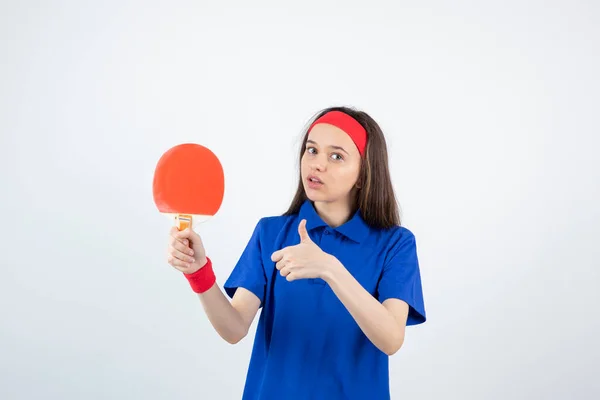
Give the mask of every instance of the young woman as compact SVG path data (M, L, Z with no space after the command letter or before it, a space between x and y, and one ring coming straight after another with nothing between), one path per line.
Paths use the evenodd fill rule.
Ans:
M200 237L192 230L178 231L175 227L170 232L168 262L182 272L198 295L208 318L220 336L230 343L236 343L246 336L257 311L262 307L242 399L342 399L381 400L390 398L388 358L400 349L404 341L406 326L422 323L426 321L415 236L400 224L398 209L390 177L385 139L379 125L366 113L343 107L335 107L321 111L306 131L301 149L300 178L296 194L288 210L283 215L265 217L259 220L247 245L222 290L215 281L215 276Z

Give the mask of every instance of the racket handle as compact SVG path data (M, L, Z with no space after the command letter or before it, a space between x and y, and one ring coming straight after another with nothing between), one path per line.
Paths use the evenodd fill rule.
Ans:
M191 215L183 214L177 214L175 217L175 223L179 231L184 230L192 225L192 217Z

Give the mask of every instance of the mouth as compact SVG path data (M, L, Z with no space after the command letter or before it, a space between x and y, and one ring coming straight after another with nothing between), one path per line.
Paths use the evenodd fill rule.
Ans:
M316 184L323 184L323 182L317 177L313 175L309 175L307 178L307 181Z
M307 188L314 190L320 190L323 186L323 182L317 177L313 175L309 175L306 179L307 183Z

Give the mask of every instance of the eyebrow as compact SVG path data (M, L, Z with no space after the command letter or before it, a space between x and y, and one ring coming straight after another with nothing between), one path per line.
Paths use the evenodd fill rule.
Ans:
M349 155L349 154L343 147L334 145L330 145L329 147L335 149L340 150L344 152ZM317 144L316 142L310 139L309 139L305 142L308 143Z

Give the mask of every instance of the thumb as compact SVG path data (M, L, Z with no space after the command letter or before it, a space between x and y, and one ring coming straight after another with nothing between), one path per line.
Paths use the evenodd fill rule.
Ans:
M180 239L184 239L189 238L190 234L190 233L187 229L181 230L180 231L177 227L173 227L172 230L174 231L174 235L178 238Z
M178 238L183 239L189 239L190 241L194 241L194 239L197 239L198 234L189 227L186 228L176 233L176 234Z
M306 228L306 221L304 218L300 223L298 227L298 231L300 238L301 243L308 242L312 242Z
M184 230L186 231L188 236L187 237L193 242L197 242L201 239L199 234L190 226L191 227L188 227Z

